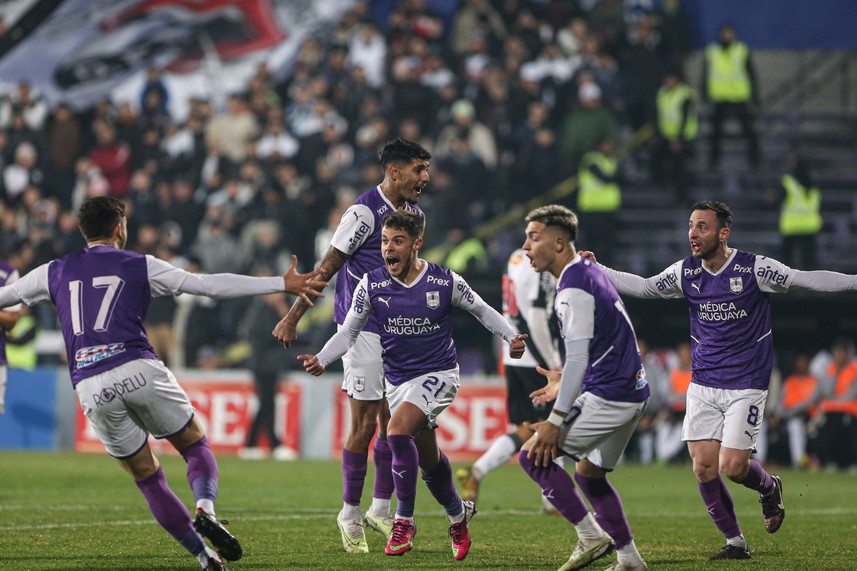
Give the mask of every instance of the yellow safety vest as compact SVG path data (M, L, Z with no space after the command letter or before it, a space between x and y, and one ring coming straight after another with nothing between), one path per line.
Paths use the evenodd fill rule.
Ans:
M672 141L680 137L685 140L691 140L696 137L698 126L697 110L695 104L695 95L692 89L685 84L680 84L670 89L662 87L657 94L658 122L659 131L666 139ZM682 112L684 105L687 100L692 101L682 133Z
M786 174L782 178L782 185L786 192L786 197L782 205L779 223L779 227L781 235L808 235L818 233L822 227L823 222L820 212L820 190L816 187L807 189L802 185L791 175Z
M708 94L711 102L746 102L750 100L752 87L747 69L747 60L749 56L749 50L745 43L735 41L724 49L719 43L711 44L706 48L706 58L708 66Z
M593 164L597 165L604 174L611 177L616 174L618 166L616 159L596 151L585 154L581 161L578 176L579 187L577 204L579 212L612 212L618 210L621 205L621 193L619 185L615 183L605 183L590 172L589 167Z
M30 315L23 315L18 320L16 324L11 330L6 333L7 337L6 342L6 355L9 368L17 368L27 370L31 370L35 368L38 358L36 347L36 340L33 339L23 344L15 344L14 338L24 336L37 327L37 322L34 316Z
M466 272L470 265L472 260L476 269L484 269L487 261L487 253L483 244L478 238L472 237L463 241L454 247L447 257L444 264L447 268L460 274Z

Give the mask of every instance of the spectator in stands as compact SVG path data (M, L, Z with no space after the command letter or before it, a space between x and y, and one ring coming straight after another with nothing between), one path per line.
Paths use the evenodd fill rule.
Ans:
M682 425L686 410L686 394L691 381L692 367L691 345L683 341L676 346L674 361L671 365L668 375L668 384L664 388L662 403L656 422L656 439L655 448L657 460L663 463L668 463L678 458L684 447L681 437Z
M612 139L606 137L598 143L596 149L585 154L578 165L577 213L580 218L582 231L579 242L587 249L601 248L607 259L613 260L617 226L617 217L621 204L621 193L619 169L619 163L615 155L615 146Z
M454 16L452 28L451 43L453 52L459 56L463 56L471 50L473 37L478 37L495 42L504 40L508 32L506 26L499 12L489 0L465 0L460 5Z
M589 76L581 76L577 97L578 105L567 117L564 122L559 142L563 163L568 165L566 175L574 174L585 154L596 149L599 142L608 139L615 142L618 138L618 127L616 119L610 111L603 107L601 102L602 90ZM583 224L582 228L588 228L590 224Z
M48 104L41 95L35 92L27 80L19 82L14 93L5 96L0 99L0 128L7 128L11 126L12 118L15 114L20 114L28 128L39 131L43 128L49 112Z
M108 193L115 197L123 197L127 194L131 173L131 146L126 142L118 139L115 126L111 123L104 121L96 121L93 127L97 141L95 146L89 151L89 158L96 167L102 172L108 183Z
M835 340L832 349L833 360L828 367L826 377L823 381L825 398L820 404L824 419L820 427L819 444L819 460L825 469L834 470L838 468L857 471L857 359L855 359L855 347L852 340L845 338Z
M806 353L799 353L794 360L793 371L784 381L779 401L774 407L769 423L772 429L782 427L787 435L791 466L796 469L804 469L810 465L808 450L808 436L807 425L816 415L821 396L821 387L816 377L810 373L810 359Z
M810 270L818 268L817 251L817 238L823 226L823 220L820 212L821 194L813 178L806 160L791 152L788 156L787 172L781 178L779 231L782 239L781 261L792 267Z
M444 127L438 136L435 148L438 158L443 159L448 157L452 158L454 141L465 139L468 146L479 158L486 168L493 169L498 164L497 149L494 134L482 123L477 120L474 105L466 99L460 99L451 106L451 116L452 122Z
M49 194L57 198L65 209L71 209L71 196L75 181L75 163L82 153L83 137L81 124L68 104L60 103L54 109L47 122L45 130L45 145L46 151L45 164Z
M38 162L37 152L34 146L27 142L23 142L15 148L14 161L3 169L2 175L3 181L2 186L4 191L3 198L6 204L15 205L19 203L23 194L28 187L41 185L44 178L42 172L37 166Z
M719 166L724 121L730 116L736 117L741 125L742 134L747 143L747 157L751 165L758 166L761 158L754 122L754 106L758 107L760 100L755 71L750 50L747 45L737 39L736 30L732 24L726 23L720 27L718 42L708 45L705 51L702 95L711 105L711 134L709 167L713 169Z
M233 94L229 96L227 112L216 114L208 123L206 130L206 145L212 145L227 158L236 164L245 159L246 151L245 143L259 135L259 126L255 116L251 113L246 101L241 94Z
M683 80L678 69L670 69L664 76L662 85L657 95L657 132L652 167L653 179L660 184L669 183L673 190L676 203L683 204L688 198L688 189L690 182L690 171L687 165L694 153L693 145L698 131L698 111L695 93Z

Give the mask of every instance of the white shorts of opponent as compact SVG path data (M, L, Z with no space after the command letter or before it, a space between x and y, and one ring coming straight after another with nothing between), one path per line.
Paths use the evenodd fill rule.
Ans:
M457 365L454 369L426 374L414 378L399 385L387 384L387 398L391 414L395 414L396 409L404 402L408 402L420 409L426 416L428 420L428 427L432 429L437 427L436 419L443 411L451 405L459 389L460 383L459 367Z
M760 389L720 389L691 383L688 389L686 400L687 404L682 433L682 441L694 441L711 439L720 441L722 446L739 450L750 450L754 448L762 425L768 391Z
M344 373L342 389L350 398L363 401L378 401L384 398L384 377L380 336L375 333L361 331L355 343L342 358Z
M639 419L643 415L648 401L640 402L622 402L608 400L586 391L577 398L561 427L558 448L576 460L585 458L602 469L609 471L615 468L633 433Z
M144 446L150 433L156 438L161 439L180 432L191 421L194 411L186 393L181 387L172 373L161 361L149 359L138 359L80 381L74 388L83 411L108 453L116 458L126 458L135 454Z

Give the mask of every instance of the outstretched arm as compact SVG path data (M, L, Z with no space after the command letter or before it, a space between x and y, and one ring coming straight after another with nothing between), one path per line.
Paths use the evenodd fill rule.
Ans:
M297 339L296 326L304 314L312 304L302 298L298 298L289 311L277 324L272 332L273 336L283 343L285 347L290 347ZM323 280L325 285L342 267L349 257L331 245L317 270L319 279ZM318 287L318 293L324 287Z
M300 296L301 299L320 295L316 290L327 283L316 278L321 273L317 270L304 274L298 274L296 270L297 258L293 256L292 265L284 276L263 277L251 276L230 273L208 274L193 273L176 267L151 255L146 255L148 276L152 297L185 293L219 299L224 299L273 293L285 291Z
M681 271L681 261L678 261L657 275L647 278L625 272L621 272L600 264L599 267L603 269L620 294L640 298L659 298L670 299L683 297L680 281ZM579 251L578 253L582 258L591 260L597 263L594 252L589 251Z
M315 376L321 375L329 364L343 356L356 341L368 318L372 311L366 291L367 285L367 279L365 275L359 283L352 298L352 305L344 320L342 327L332 336L317 355L302 354L297 356L298 360L302 362L306 371Z
M452 271L454 286L452 301L454 305L466 310L477 318L484 327L494 334L500 336L510 344L510 357L517 359L523 355L525 350L524 340L529 337L525 334L519 334L506 320L502 315L489 305L474 291L470 287L464 279L456 273Z

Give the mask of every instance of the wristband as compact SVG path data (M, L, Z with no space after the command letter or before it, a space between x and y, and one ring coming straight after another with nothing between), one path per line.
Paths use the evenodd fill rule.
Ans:
M552 411L549 416L547 420L550 423L558 427L564 423L566 417L565 413L558 412L556 411Z

